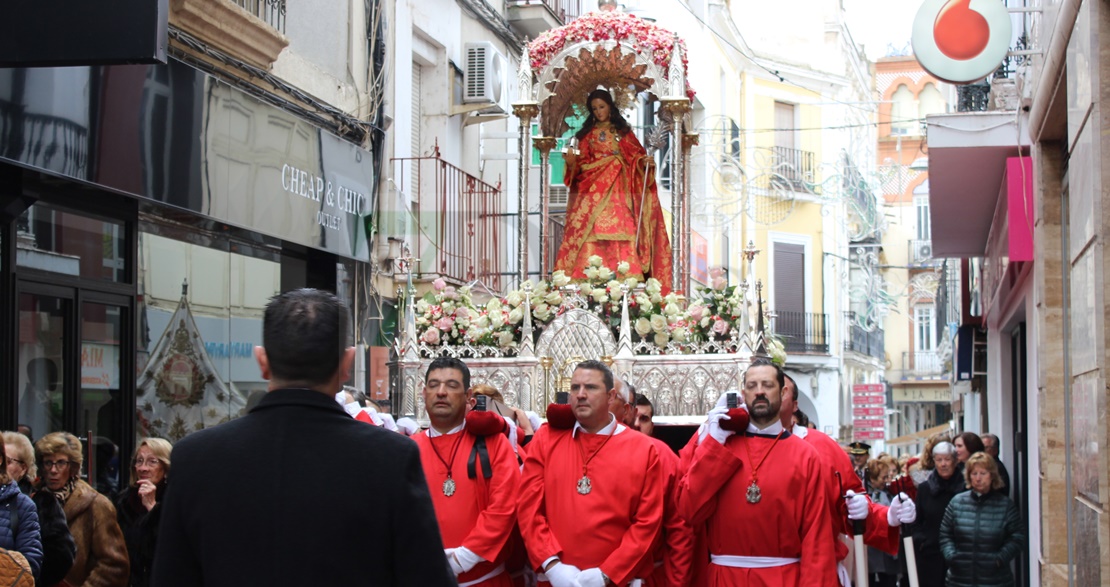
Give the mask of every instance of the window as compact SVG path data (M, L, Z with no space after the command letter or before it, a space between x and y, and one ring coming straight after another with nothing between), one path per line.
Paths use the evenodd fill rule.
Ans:
M915 306L914 311L915 330L914 345L915 350L919 353L930 353L934 351L936 347L936 338L935 309L932 304Z
M774 309L780 316L785 312L805 313L805 246L801 244L774 242Z
M905 84L900 84L891 97L892 102L891 113L891 135L908 135L915 134L915 127L918 123L914 120L918 115L918 110L913 93Z
M795 149L795 105L781 102L775 102L774 107L775 139L775 146L784 149Z
M943 113L947 111L945 101L941 93L933 83L927 83L918 96L918 116L922 119L931 114Z
M929 202L927 195L926 197L915 197L914 201L916 216L916 239L922 241L927 241L931 240L931 226Z

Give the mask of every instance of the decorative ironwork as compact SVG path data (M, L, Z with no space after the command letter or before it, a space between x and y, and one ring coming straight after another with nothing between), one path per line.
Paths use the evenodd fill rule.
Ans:
M885 334L881 328L875 328L869 331L862 327L859 323L854 312L848 312L847 316L849 328L849 335L845 342L845 349L851 351L877 359L881 361L885 359Z
M286 0L232 0L238 5L254 16L265 22L275 29L283 34L285 33L286 9Z
M987 111L990 99L990 83L982 82L980 83L957 86L957 112L970 112Z
M784 346L788 352L820 353L828 354L829 350L828 315L824 314L800 312L778 311L774 319L774 332L783 339Z

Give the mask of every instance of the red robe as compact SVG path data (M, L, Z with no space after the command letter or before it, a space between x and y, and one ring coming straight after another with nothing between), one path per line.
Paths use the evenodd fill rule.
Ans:
M681 477L680 460L665 442L655 438L651 438L659 454L664 473L665 482L664 489L665 495L663 525L661 533L657 536L653 551L654 570L645 583L646 587L684 587L689 584L694 544L694 533L692 527L677 512L677 485Z
M477 437L464 431L430 438L425 432L414 436L420 450L422 465L429 487L444 546L448 548L463 546L486 560L458 577L460 583L470 582L489 574L504 562L509 553L508 541L516 523L516 506L520 477L515 455L505 435L497 434L485 437L492 474L490 479L484 479L479 462L475 464L476 479L468 478L467 463ZM508 571L477 584L486 587L508 587L512 584ZM440 458L451 463L451 477L456 486L455 493L449 497L444 494L443 484L447 477L447 470ZM433 443L439 455L433 449Z
M678 505L681 515L694 526L705 523L705 540L710 554L757 557L801 558L801 562L766 568L737 568L714 564L708 565L707 584L712 586L761 587L834 587L838 586L827 501L824 491L810 491L811 486L826 487L826 472L814 450L794 435L787 433L780 438L739 434L728 438L725 447L708 436L694 450L689 469L679 485ZM746 498L754 467L761 461L757 482L762 494L761 502L750 504ZM764 461L772 447L774 452Z
M808 428L804 440L816 450L822 463L827 467L826 483L828 487L829 512L831 516L833 537L836 550L836 561L843 561L848 555L848 547L838 538L842 533L852 537L852 528L847 516L847 506L844 496L849 489L858 494L868 495L854 470L850 458L837 442L824 433ZM864 537L864 543L896 556L899 551L900 530L888 526L887 515L889 507L875 503L869 499L869 510Z
M539 570L550 557L558 556L562 562L584 570L597 567L618 586L650 574L652 544L662 525L663 513L664 476L658 452L651 440L618 424L615 432L599 451L607 436L579 431L576 438L571 430L561 430L546 426L537 431L529 445L522 478L518 516L521 532L533 567ZM589 494L580 495L575 487L583 475L583 453L593 456L587 472L593 486Z

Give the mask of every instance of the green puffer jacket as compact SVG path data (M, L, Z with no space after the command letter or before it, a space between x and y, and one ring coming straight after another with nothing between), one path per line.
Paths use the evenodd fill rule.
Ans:
M1024 528L1016 506L1010 498L996 491L981 495L973 491L967 491L953 497L945 512L940 529L940 547L948 566L946 585L950 587L1013 587L1014 578L1009 564L1025 546Z

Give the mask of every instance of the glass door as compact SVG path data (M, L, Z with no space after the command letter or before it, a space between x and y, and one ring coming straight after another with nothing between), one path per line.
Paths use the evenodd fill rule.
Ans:
M78 430L90 440L86 460L89 483L102 493L113 496L120 488L120 465L128 459L120 454L120 443L123 437L122 419L132 413L123 403L121 379L124 354L122 344L122 323L126 308L120 305L83 301L80 314L81 354L80 390L76 409Z
M72 310L72 298L36 292L23 292L19 294L18 331L18 366L19 374L18 425L29 427L33 438L37 439L51 432L65 430L63 415L68 365L72 365L71 352L66 343L72 339L72 322L68 319Z

